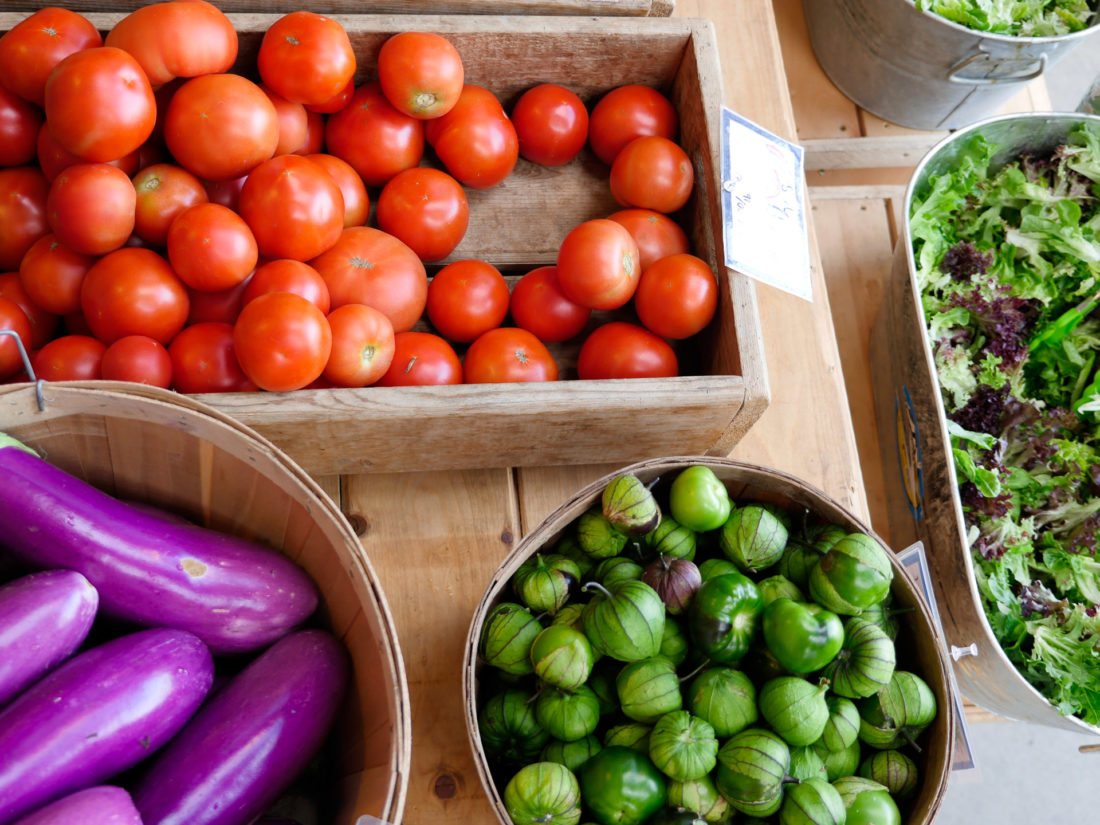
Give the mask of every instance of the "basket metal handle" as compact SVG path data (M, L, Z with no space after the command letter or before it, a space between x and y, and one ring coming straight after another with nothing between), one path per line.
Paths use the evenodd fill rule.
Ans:
M1025 82L1038 78L1045 70L1047 62L1047 53L1040 54L1037 59L1037 67L1029 72L998 75L992 74L981 77L963 77L959 75L968 65L989 55L984 52L979 52L964 59L951 68L948 75L948 80L955 83L974 85L991 85L1008 80L1016 82Z
M44 380L36 378L29 356L20 337L14 330L6 329L0 330L0 336L9 336L13 338L17 347L25 370L29 378L35 385L35 389L37 405L40 412L45 410L45 402L43 390Z

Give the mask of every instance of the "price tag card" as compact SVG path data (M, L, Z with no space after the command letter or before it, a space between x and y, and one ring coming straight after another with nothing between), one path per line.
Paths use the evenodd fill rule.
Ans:
M922 542L918 542L898 553L897 557L910 580L922 595L930 608L934 620L942 637L942 626L930 576L927 560ZM966 719L957 687L954 683L954 670L949 667L948 671L951 682L952 697L956 709L958 721L953 749L952 772L975 770L977 766L969 743Z
M726 266L806 300L812 300L808 236L805 210L803 148L776 136L723 106L721 139L722 169L722 201Z

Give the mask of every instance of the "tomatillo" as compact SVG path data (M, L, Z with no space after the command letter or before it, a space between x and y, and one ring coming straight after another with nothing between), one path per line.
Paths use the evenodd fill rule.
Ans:
M725 486L712 469L704 465L691 465L682 470L672 481L669 492L669 509L674 520L696 532L703 532L719 528L726 522L733 507L729 494Z
M577 775L584 805L602 825L639 825L665 806L667 799L667 781L647 755L631 748L620 746L607 746L587 760L579 769Z
M718 663L727 664L738 661L747 653L756 636L758 620L762 607L762 598L756 583L741 573L729 573L716 576L704 582L697 591L689 607L689 632L698 652Z
M844 637L844 626L838 615L815 603L799 602L783 596L770 602L764 607L762 617L762 630L766 645L780 663L789 671L796 674L807 674L822 668L835 658L842 648Z

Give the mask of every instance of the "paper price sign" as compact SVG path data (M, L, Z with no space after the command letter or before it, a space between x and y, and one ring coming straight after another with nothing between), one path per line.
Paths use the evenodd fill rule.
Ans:
M768 132L724 107L722 111L722 198L726 266L804 299L812 300L808 238L804 200L803 148Z

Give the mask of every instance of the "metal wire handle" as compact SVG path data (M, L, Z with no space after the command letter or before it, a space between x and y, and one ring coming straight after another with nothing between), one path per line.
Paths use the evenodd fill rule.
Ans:
M0 330L0 336L9 336L14 339L17 347L25 370L31 382L35 383L35 391L37 404L39 411L45 411L45 402L43 390L44 380L36 377L28 354L21 338L14 330L6 329Z

